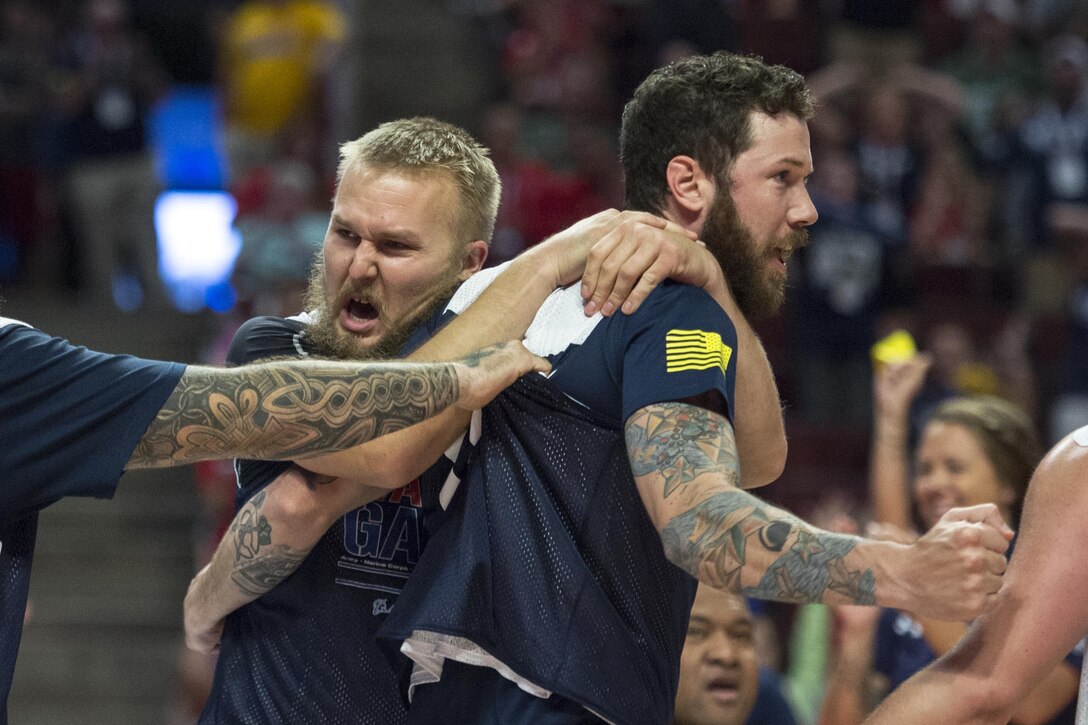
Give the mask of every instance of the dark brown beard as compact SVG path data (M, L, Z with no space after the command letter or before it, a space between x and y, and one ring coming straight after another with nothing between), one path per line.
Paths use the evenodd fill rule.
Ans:
M419 312L400 320L382 320L387 332L373 345L362 347L347 333L340 328L337 322L339 310L330 310L324 282L324 265L320 253L311 268L309 285L306 296L306 309L316 318L307 326L306 337L317 353L324 357L347 360L374 360L395 358L415 328L434 314L436 310L446 302L460 283L459 268L451 266L449 272L438 279L428 299Z
M742 313L751 321L763 320L776 314L784 302L786 282L784 275L780 281L765 269L778 241L774 239L765 249L758 249L750 232L741 220L730 194L720 193L709 210L700 237L722 268L730 289ZM791 247L795 250L807 244L807 231L802 229L790 232L782 246Z

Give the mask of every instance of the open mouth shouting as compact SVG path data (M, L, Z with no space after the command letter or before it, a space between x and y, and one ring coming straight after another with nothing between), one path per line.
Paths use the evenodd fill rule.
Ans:
M740 677L738 672L722 672L711 677L705 684L706 691L714 702L720 705L726 706L736 704L740 697Z
M776 264L775 266L782 271L785 271L787 262L792 255L793 251L793 247L775 247L773 251L772 258Z
M377 307L371 302L363 298L348 297L343 301L339 317L339 323L344 330L355 335L365 335L375 330L379 323L379 312Z

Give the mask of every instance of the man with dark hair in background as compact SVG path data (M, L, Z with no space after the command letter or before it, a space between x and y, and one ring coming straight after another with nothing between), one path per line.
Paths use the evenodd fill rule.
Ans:
M755 626L747 600L740 595L701 585L695 597L680 663L680 676L676 702L675 725L740 725L771 722L775 725L795 725L796 721L773 673L769 669L760 667L756 645Z

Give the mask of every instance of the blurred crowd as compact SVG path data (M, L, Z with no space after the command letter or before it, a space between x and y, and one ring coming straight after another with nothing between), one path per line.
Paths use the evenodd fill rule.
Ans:
M754 52L804 72L821 103L811 131L817 170L810 186L822 218L811 230L813 244L794 259L790 313L763 330L792 415L803 425L834 421L864 428L869 418L868 347L887 330L904 327L940 356L934 375L945 389L1000 393L1025 406L1053 440L1087 414L1088 375L1076 362L1088 340L1085 304L1088 226L1088 11L1076 0L935 0L870 3L863 0L535 0L449 0L447 9L475 30L494 76L479 85L497 90L491 103L475 110L473 131L490 147L505 188L490 261L497 264L587 214L624 203L615 142L624 101L649 70L681 55L724 48ZM0 283L34 282L107 297L120 276L134 279L153 298L158 283L151 206L164 183L151 140L156 106L180 86L205 85L215 90L222 183L238 202L237 226L245 241L235 280L243 303L271 304L282 288L294 306L325 215L336 162L328 78L352 32L350 3L327 0L259 0L176 4L134 0L85 0L80 3L3 0L0 28Z
M1088 416L1084 406L1086 383L1080 350L1086 329L1079 301L1084 295L1088 207L1088 12L1083 3L1040 0L942 0L883 2L810 0L641 2L544 0L469 4L498 71L501 97L481 114L478 133L494 152L505 186L492 257L501 261L597 207L622 204L622 179L615 168L615 141L623 102L650 69L685 54L725 48L753 52L804 72L820 103L811 134L816 171L809 185L821 218L810 230L812 244L793 259L791 309L763 329L791 417L801 429L829 424L866 430L871 416L869 347L893 328L909 329L937 359L919 411L956 392L992 393L1010 398L1027 409L1051 440Z
M1088 5L1078 0L446 0L447 12L473 27L494 77L480 85L498 89L490 104L475 110L472 131L490 148L504 188L489 264L500 263L587 214L624 204L616 142L623 103L650 70L672 59L722 48L756 53L804 73L820 103L810 131L816 171L809 186L821 218L810 230L811 244L790 259L791 296L784 315L759 327L779 378L792 446L786 475L767 497L841 528L883 522L905 536L929 522L919 495L926 427L948 402L979 394L1014 404L1045 445L1088 421L1088 112ZM353 33L350 3L314 0L165 3L135 0L0 0L0 285L49 284L91 297L110 295L119 278L134 279L149 300L158 295L152 203L163 182L147 137L156 105L179 84L214 88L221 113L223 184L236 198L243 246L235 272L239 317L296 312L311 260L322 240L335 169L328 77ZM852 656L841 632L870 637L876 624L845 614L756 606L756 641L763 664L779 673L798 722L848 723L847 709L819 708L829 674ZM909 331L922 353L909 366L874 369L871 346L893 330ZM231 510L229 469L202 468L212 531ZM876 464L891 428L903 473L889 479ZM209 342L208 361L220 360L232 329L225 324L222 338ZM877 505L888 491L906 503L891 512ZM891 375L909 375L913 381L889 393ZM890 618L900 636L917 623Z

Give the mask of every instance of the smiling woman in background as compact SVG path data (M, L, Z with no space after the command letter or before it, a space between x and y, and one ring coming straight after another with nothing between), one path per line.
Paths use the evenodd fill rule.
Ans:
M1017 405L993 396L954 397L940 404L924 426L914 455L912 488L908 471L909 409L929 369L930 356L920 355L906 362L888 365L876 372L874 383L874 420L869 491L874 523L869 532L872 537L909 542L918 536L913 524L911 501L921 523L930 528L949 508L989 502L997 505L1004 519L1016 529L1028 483L1044 451L1029 417ZM931 620L908 612L857 607L839 607L834 610L837 662L829 677L819 725L853 725L861 722L883 696L948 650L964 635L966 623ZM1072 654L1045 677L1028 698L1013 721L1017 723L1073 723L1081 654Z

